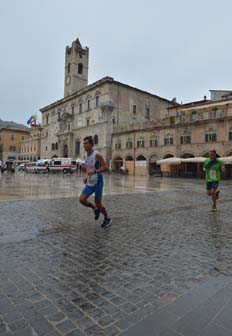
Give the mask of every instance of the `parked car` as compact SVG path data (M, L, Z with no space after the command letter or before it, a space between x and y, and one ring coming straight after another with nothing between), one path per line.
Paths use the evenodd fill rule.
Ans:
M46 164L44 164L36 162L31 162L25 166L25 172L30 173L48 173L48 169Z
M25 163L21 163L18 168L18 171L24 171L25 170L25 166L26 164Z
M159 169L161 168L156 167L158 168L154 168L150 169L149 174L151 175L163 177L163 174L161 170Z
M13 173L15 172L15 166L14 161L10 160L9 160L5 161L5 162L1 164L1 171L2 173L6 171L9 171Z

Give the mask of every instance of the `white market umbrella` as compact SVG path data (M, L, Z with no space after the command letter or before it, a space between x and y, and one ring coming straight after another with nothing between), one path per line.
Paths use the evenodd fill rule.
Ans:
M192 158L183 158L182 157L181 162L186 163L184 162L189 163L187 162L194 163L202 163L207 159L203 157L194 157Z
M174 165L182 164L181 163L181 159L176 157L170 157L172 158L162 159L155 162L159 165L165 164Z
M227 156L229 157L223 157L217 158L220 160L225 164L232 164L232 156Z

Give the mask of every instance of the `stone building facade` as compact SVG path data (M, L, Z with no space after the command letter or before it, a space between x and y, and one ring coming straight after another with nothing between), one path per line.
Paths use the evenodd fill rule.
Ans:
M25 161L29 160L30 161L36 161L40 159L41 145L41 128L37 126L35 126L30 129L30 137L27 138L21 141L21 148L20 159Z
M150 170L156 167L156 161L160 159L171 157L180 157L184 158L202 156L207 156L210 146L216 149L219 156L232 156L232 97L231 92L214 90L210 100L205 100L167 108L167 115L156 124L152 122L145 124L138 124L133 128L127 125L120 129L115 129L112 136L112 147L113 169L118 170L122 164L130 174L139 174L144 175L148 174ZM177 168L187 176L199 172L202 168L200 164L184 164ZM162 170L169 172L178 167L168 166L162 166ZM228 177L232 175L231 164L226 167Z
M71 47L66 47L65 66L65 71L64 98L40 109L42 116L41 158L62 157L71 157L75 159L84 155L82 143L85 136L90 135L94 136L95 147L106 159L109 164L112 156L112 134L114 129L119 129L125 125L136 124L145 122L150 124L151 120L155 125L165 115L168 107L174 106L172 102L168 100L119 82L110 77L103 78L93 84L87 85L88 81L88 48L83 48L78 40L73 42Z
M21 147L21 141L25 139L29 138L30 134L29 131L25 130L10 128L1 128L0 131L0 159L1 161L10 160L18 160L20 159Z

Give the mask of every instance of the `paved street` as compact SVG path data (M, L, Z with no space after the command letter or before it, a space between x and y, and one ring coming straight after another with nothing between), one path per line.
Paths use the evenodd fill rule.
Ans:
M232 196L231 192L232 181L223 181L220 188L222 196L218 204L218 211L215 215L210 212L211 201L206 197L204 181L153 177L106 176L104 202L113 220L113 225L105 231L100 227L101 221L94 222L92 211L79 205L78 196L82 187L82 177L74 175L31 175L17 172L16 174L0 174L0 335L34 336L77 335L178 336L228 336L232 334L232 225L231 216Z

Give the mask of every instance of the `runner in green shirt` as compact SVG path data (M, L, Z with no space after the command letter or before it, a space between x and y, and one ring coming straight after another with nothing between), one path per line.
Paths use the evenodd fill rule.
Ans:
M216 211L217 210L216 205L216 201L219 197L219 190L217 190L221 176L221 167L223 166L223 162L219 159L217 158L215 149L210 149L209 154L209 159L204 160L204 168L206 172L206 180L207 194L212 197L212 201L213 203L212 207L212 211Z

